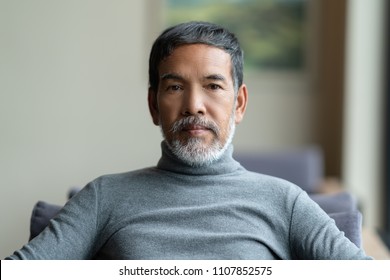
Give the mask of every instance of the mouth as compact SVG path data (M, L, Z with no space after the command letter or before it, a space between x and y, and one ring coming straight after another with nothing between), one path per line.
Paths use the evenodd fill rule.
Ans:
M184 127L183 127L182 131L189 134L189 135L194 136L201 136L205 134L206 133L211 130L211 129L205 126L199 125L188 125Z
M196 130L211 130L208 127L200 125L188 125L182 128L184 129L181 129L185 131Z
M215 135L217 138L219 135L219 130L217 124L212 121L199 117L190 116L179 120L174 123L169 131L174 134L180 134L186 138L189 137L207 137L210 133Z

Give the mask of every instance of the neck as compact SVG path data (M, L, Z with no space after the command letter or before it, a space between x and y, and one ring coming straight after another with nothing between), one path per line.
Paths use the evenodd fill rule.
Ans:
M233 144L228 145L226 149L222 155L216 160L210 163L206 163L202 165L194 166L187 163L180 159L172 153L165 141L161 142L162 154L157 166L160 169L176 173L190 175L217 175L230 173L235 171L241 168L240 164L233 159Z

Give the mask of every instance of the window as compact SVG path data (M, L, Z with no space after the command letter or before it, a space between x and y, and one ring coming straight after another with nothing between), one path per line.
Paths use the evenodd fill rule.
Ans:
M302 70L305 66L305 23L306 19L305 0L192 0L166 0L167 7L166 22L168 26L182 22L191 20L210 21L226 27L237 35L244 50L245 56L245 67L246 71L257 70Z

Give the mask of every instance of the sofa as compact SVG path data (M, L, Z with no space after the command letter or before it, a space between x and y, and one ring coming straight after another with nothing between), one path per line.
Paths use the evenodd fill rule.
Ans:
M314 145L301 148L262 152L235 152L234 158L238 161L248 170L278 177L289 181L297 185L307 192L310 198L314 201L333 219L340 230L354 243L359 247L362 247L362 225L363 217L361 211L359 210L357 200L353 194L341 188L331 188L331 190L324 188L324 157L323 152L320 147Z
M326 193L321 190L321 183L324 177L323 164L323 155L321 149L315 146L311 146L301 149L262 153L258 152L254 153L236 152L234 156L246 169L257 172L279 177L288 180L297 185L307 192L312 199L333 219L341 231L354 243L359 247L362 247L362 215L357 206L356 200L352 194L346 191L341 190L336 192ZM30 225L30 240L36 236L47 226L49 222L60 210L62 206L53 204L43 201L38 201L33 208ZM70 189L67 195L69 200L81 189L76 187Z

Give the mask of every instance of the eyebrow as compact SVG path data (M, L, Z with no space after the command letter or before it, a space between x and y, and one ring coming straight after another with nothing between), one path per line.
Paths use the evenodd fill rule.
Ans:
M178 74L174 73L167 73L160 76L161 80L185 80L184 77ZM218 74L211 74L204 77L204 80L212 80L226 82L226 78L222 75Z
M205 80L213 80L225 82L226 80L226 79L223 75L217 74L212 74L207 76L206 75Z
M161 80L184 80L184 79L181 75L174 73L168 73L164 74L160 76Z

